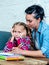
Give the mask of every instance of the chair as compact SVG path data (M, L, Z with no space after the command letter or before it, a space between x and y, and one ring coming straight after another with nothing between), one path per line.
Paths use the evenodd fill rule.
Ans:
M0 31L0 50L3 50L6 43L11 36L11 33L9 32L4 31Z

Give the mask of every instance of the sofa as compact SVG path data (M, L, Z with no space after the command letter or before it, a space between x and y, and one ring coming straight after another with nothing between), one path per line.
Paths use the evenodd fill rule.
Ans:
M11 33L6 31L0 31L0 50L3 50L6 43L11 36Z

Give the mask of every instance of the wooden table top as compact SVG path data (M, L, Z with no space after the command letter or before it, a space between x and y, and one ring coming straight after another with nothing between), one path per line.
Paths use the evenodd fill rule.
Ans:
M49 65L49 59L43 58L36 58L24 57L26 58L22 61L12 61L0 60L0 65L7 65L5 64L10 65Z
M47 61L47 65L49 65L49 58L33 58L39 60L40 60L44 61L42 60Z

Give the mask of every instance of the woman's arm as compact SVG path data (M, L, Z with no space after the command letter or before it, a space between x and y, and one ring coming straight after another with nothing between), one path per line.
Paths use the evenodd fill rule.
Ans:
M46 57L42 54L41 50L35 51L29 51L23 50L25 51L22 51L23 56L24 55L36 57Z
M12 53L25 55L26 56L38 57L46 57L42 54L41 50L34 51L28 50L22 50L17 47L13 49L12 52Z

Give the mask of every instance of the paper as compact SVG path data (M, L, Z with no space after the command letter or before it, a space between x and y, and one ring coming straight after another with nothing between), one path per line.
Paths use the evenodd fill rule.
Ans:
M0 52L0 59L5 60L24 60L24 56L23 56L19 54L8 53L4 52Z
M4 52L0 52L0 55L9 56L15 55L13 54Z

